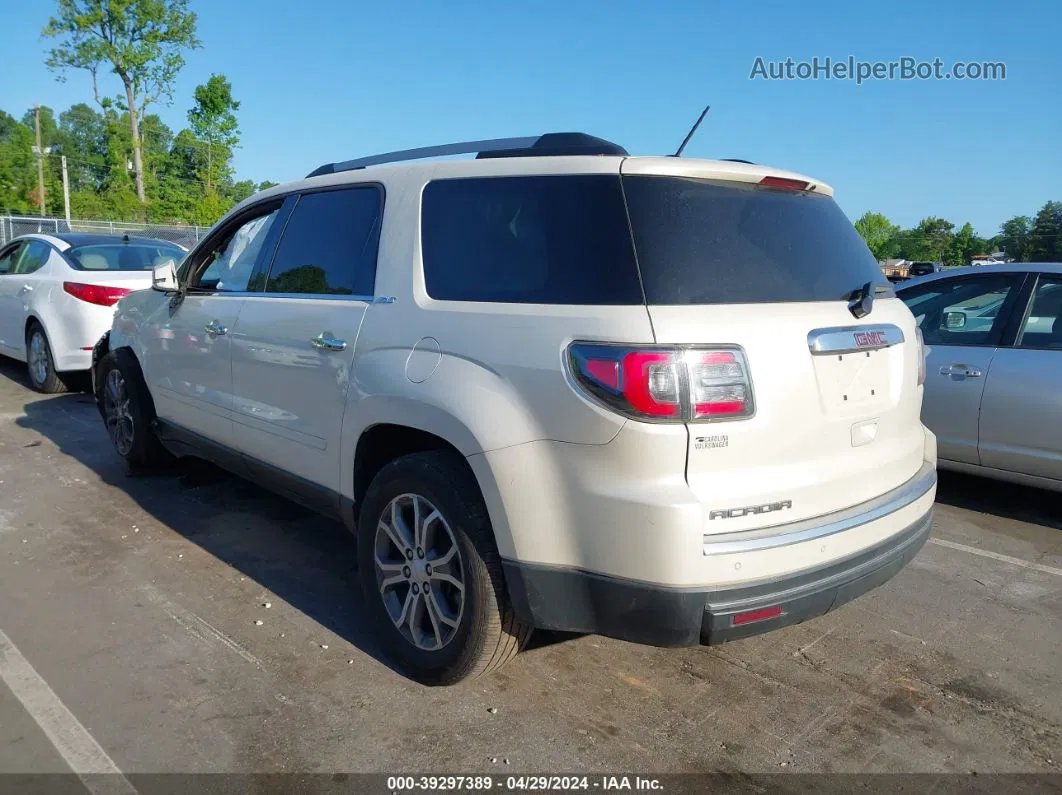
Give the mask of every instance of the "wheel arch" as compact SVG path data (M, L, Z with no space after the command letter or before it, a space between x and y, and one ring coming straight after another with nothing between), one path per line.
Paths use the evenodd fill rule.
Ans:
M390 422L379 422L364 428L359 437L355 446L352 470L352 498L355 506L360 506L372 480L388 463L403 456L421 452L440 451L451 453L455 460L459 460L474 478L474 474L465 457L455 445L438 434L406 424Z

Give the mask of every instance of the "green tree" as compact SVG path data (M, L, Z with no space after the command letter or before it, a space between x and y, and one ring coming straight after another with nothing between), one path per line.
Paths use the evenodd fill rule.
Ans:
M976 235L971 224L967 221L952 237L944 256L943 263L951 265L970 265L974 255L989 253L989 245L987 240Z
M1055 262L1062 261L1062 202L1054 201L1048 201L1037 214L1032 226L1028 248L1028 261L1035 262Z
M68 174L72 193L83 191L97 191L102 184L105 169L107 145L107 127L105 117L85 103L78 103L59 115L59 142L60 152L68 157Z
M931 245L920 228L900 230L895 239L894 250L894 256L911 261L929 261L935 258Z
M205 226L212 226L230 207L216 192L211 191L204 194L195 205L191 219L194 224Z
M920 222L916 231L923 239L927 250L932 254L931 259L936 262L941 262L950 245L954 224L942 218L936 217L927 217Z
M217 193L220 184L232 175L231 163L232 149L238 145L240 139L238 122L235 113L241 104L233 98L231 84L224 75L213 74L206 83L196 87L194 94L195 104L187 114L192 130L205 149L205 164L199 173L207 193Z
M895 237L900 231L899 227L891 223L885 215L868 211L854 223L856 230L864 240L875 258L880 261L888 258L895 247Z
M999 245L1006 254L1018 261L1028 261L1029 236L1032 229L1032 220L1027 216L1015 216L1001 225Z
M149 105L162 99L170 100L173 81L184 64L183 51L200 46L196 34L196 15L187 9L187 0L58 0L57 12L41 32L46 37L59 39L60 43L51 50L47 63L50 68L58 70L62 79L67 69L81 69L91 73L96 101L106 111L111 105L111 100L101 97L97 78L99 70L107 64L122 83L124 96L117 105L128 113L136 194L141 204L146 202L145 174L139 121Z
M31 210L33 197L36 185L36 171L32 148L34 144L34 134L6 112L0 111L0 209L14 214L25 214Z
M234 205L253 195L256 191L255 185L252 180L242 180L232 184L225 192L226 199Z

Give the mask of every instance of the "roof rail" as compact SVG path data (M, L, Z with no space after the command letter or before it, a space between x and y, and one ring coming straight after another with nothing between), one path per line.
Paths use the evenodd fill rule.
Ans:
M507 157L589 155L612 155L627 156L628 152L617 144L583 133L548 133L538 136L522 137L461 142L445 145L404 150L322 165L310 173L307 178L359 169L382 164L451 155L476 153L477 159Z

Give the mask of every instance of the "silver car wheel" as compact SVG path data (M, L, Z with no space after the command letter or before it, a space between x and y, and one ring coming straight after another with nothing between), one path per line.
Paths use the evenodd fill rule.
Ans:
M50 366L50 358L47 343L42 333L38 330L31 333L28 355L29 370L36 385L43 385L48 377Z
M401 494L389 502L379 517L374 538L374 563L379 593L389 617L400 634L416 648L428 651L439 651L451 641L460 627L465 600L465 584L463 580L461 554L454 534L442 513L425 498L415 494Z
M124 378L118 369L112 369L107 374L103 394L103 404L106 427L115 448L120 455L125 456L131 451L134 441L134 426L129 406L130 399Z

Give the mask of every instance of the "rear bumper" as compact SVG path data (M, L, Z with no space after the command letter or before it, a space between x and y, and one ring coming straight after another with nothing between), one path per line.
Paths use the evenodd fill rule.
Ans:
M518 617L538 628L599 634L633 642L659 646L715 644L747 637L817 617L886 582L916 555L930 534L933 514L929 510L899 532L843 560L822 567L750 583L717 588L680 589L612 577L577 570L504 561L510 597ZM735 616L767 608L780 608L779 614L762 620L735 624Z

